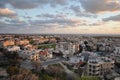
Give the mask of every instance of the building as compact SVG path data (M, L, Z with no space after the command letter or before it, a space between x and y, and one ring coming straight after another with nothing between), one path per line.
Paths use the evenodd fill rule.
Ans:
M51 43L56 43L58 41L54 38L50 38L49 41Z
M97 76L101 77L105 75L109 72L111 72L114 67L114 61L106 57L97 57L95 58L96 57L89 59L87 67L87 74L90 76Z
M15 44L18 45L25 45L29 44L29 40L25 39L21 40L17 39L16 41L15 39Z
M20 47L18 46L10 46L6 47L7 51L20 51Z
M33 51L23 50L21 50L18 52L20 57L30 60L35 60L36 62L39 58L39 51L35 51L37 50Z
M0 41L0 46L3 47L11 46L15 45L15 44L14 40L4 40Z
M60 51L64 54L67 55L65 54L69 54L73 55L75 53L76 49L76 48L75 44L67 42L60 42L58 45L57 43L56 50Z
M84 62L84 56L79 57L73 56L75 57L71 57L69 61L69 63L75 64L80 62L80 61Z
M40 57L45 59L52 58L53 58L52 52L48 51L48 49L44 49L46 50L41 50L39 53L39 55Z
M76 48L74 44L73 43L69 43L68 48L70 54L71 54L75 53L76 49L74 48Z
M115 47L115 52L116 54L120 54L120 47Z

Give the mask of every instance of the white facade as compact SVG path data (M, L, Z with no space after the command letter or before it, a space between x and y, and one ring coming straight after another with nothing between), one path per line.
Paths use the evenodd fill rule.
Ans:
M23 50L19 51L19 56L23 58L25 58L29 60L38 60L39 59L39 55L37 51L30 51L24 50L22 51Z
M63 52L63 54L73 54L74 53L76 49L75 44L66 42L61 42L56 46L56 50Z
M20 47L18 46L8 46L10 47L6 47L7 51L19 51L20 49Z
M120 47L115 47L115 52L116 54L120 54Z
M48 58L53 58L53 56L50 52L47 57Z
M83 56L79 57L74 56L76 57L71 57L69 61L69 63L77 63L81 61L84 62L84 57Z
M75 45L71 43L68 45L68 47L69 53L72 54L75 52Z

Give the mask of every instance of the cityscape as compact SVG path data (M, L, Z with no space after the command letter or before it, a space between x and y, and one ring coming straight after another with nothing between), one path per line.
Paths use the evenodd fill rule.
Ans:
M33 34L35 35L28 34L30 35L22 34L1 34L0 37L0 66L1 66L0 70L1 80L12 80L24 80L24 78L26 78L25 80L76 80L119 80L120 74L120 37L118 36L83 36L79 35L63 34L45 34L41 35Z
M0 80L120 80L120 22L120 0L0 0Z

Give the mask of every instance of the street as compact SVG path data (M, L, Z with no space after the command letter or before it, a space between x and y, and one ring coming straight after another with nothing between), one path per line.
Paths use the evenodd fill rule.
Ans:
M43 67L46 67L51 64L59 63L65 60L64 58L59 58L52 60L43 62L41 63Z

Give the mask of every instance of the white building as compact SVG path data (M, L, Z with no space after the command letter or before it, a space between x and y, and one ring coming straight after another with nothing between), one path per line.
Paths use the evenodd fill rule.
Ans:
M23 58L25 58L29 60L38 60L39 59L39 55L38 51L30 51L26 50L23 50L19 51L19 56Z
M18 46L10 46L6 47L7 51L20 51L20 47Z
M76 50L75 44L67 42L61 42L56 46L56 50L63 52L63 54L66 54L64 55L69 54L73 55Z
M75 51L75 45L73 43L69 43L68 48L70 54L73 54Z
M73 56L75 57L71 57L69 61L69 63L75 63L73 64L78 63L81 61L84 62L84 56L79 57Z
M108 72L112 71L112 70L114 67L114 61L106 57L96 57L89 59L87 67L87 74L90 76L97 76L102 77L103 76Z
M120 47L115 47L115 52L116 54L120 54Z

